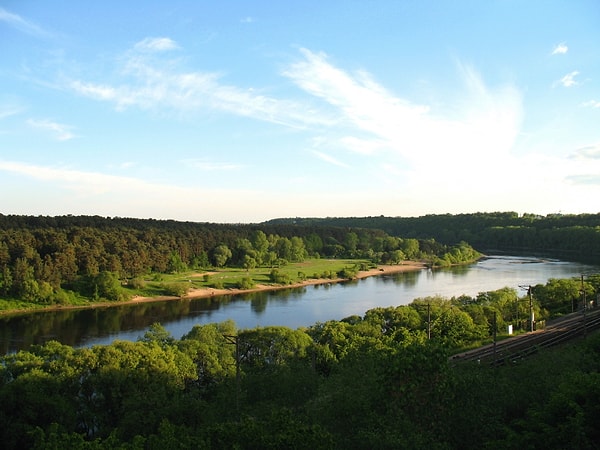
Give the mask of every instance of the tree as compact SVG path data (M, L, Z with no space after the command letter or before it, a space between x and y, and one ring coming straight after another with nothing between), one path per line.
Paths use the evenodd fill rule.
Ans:
M149 343L155 342L163 347L174 344L175 340L169 331L164 328L160 323L153 323L149 328L144 334L142 338L137 339L142 342Z
M31 267L26 259L22 258L17 258L12 276L12 292L16 297L26 301L35 302L39 299L39 285L36 280L33 267Z
M91 296L96 300L101 299L105 299L113 301L121 301L126 300L128 296L124 291L116 274L107 271L103 271L94 276L88 276L84 288L86 294Z
M228 246L224 244L220 244L214 249L213 254L213 259L215 266L219 267L223 267L231 257L232 253Z
M170 273L179 273L187 270L187 266L182 260L180 254L174 251L170 253L167 269Z
M358 235L354 232L348 232L345 237L344 241L344 245L348 256L352 258L356 256L357 248L359 240Z
M269 242L267 236L262 230L258 230L253 233L252 246L256 252L256 256L257 264L260 265L264 264L269 247Z
M228 320L223 322L204 325L195 325L190 332L184 335L179 343L179 348L193 360L197 373L197 383L203 390L214 386L228 377L234 376L236 372L235 345L231 344L228 338L237 335L237 330L234 321Z

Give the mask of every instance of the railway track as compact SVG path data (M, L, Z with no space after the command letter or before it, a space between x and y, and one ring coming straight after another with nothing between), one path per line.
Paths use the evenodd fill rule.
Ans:
M577 338L583 337L588 333L600 329L600 309L587 310L589 311L575 313L548 324L545 329L520 335L491 344L450 357L450 361L455 364L464 362L475 361L481 364L487 364L496 366L516 362L538 352L541 349L552 347Z

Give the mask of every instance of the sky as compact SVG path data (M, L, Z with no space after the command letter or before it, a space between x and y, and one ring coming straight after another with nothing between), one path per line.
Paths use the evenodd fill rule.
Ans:
M416 216L504 211L544 215L600 213L600 3L596 0L420 0L190 1L100 2L66 1L0 0L0 214L47 215L91 215L225 223L255 223L279 217Z

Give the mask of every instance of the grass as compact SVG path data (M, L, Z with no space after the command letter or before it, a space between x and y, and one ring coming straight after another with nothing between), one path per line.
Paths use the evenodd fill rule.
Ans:
M225 289L238 288L244 279L249 279L253 285L263 285L274 286L284 284L291 284L310 279L337 278L337 273L345 269L351 269L356 267L363 268L371 267L367 260L357 260L343 259L339 260L319 259L312 259L299 263L290 263L276 268L279 274L287 282L283 283L272 282L270 274L273 268L269 267L260 267L247 270L242 268L207 269L203 271L189 271L177 274L155 274L144 277L145 287L134 290L137 295L152 296L165 295L165 288L170 285L179 284L184 285L188 288L216 288Z
M357 268L363 270L374 266L368 260L336 259L312 259L299 263L290 263L277 268L280 278L283 282L277 283L272 281L270 275L273 268L269 267L261 267L250 269L235 268L209 269L183 272L176 274L149 274L139 278L125 287L125 292L128 297L136 295L145 297L174 296L182 296L190 289L206 288L229 289L239 288L243 284L245 288L257 285L277 286L297 283L305 280L316 279L338 278L337 273L343 270ZM0 311L7 313L19 311L31 311L56 306L31 302L8 298L0 299ZM78 294L70 292L68 299L62 306L85 306L98 302L82 297ZM99 303L108 301L100 298Z

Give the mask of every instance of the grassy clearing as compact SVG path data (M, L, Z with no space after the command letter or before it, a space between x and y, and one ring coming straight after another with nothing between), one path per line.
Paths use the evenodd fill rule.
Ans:
M169 294L170 288L190 289L205 288L228 289L240 288L243 284L272 286L296 283L311 279L333 279L338 278L338 272L345 270L364 270L372 266L368 260L345 260L311 259L300 263L292 263L276 268L281 282L274 282L271 278L271 272L274 268L266 267L253 268L248 270L241 268L208 269L204 272L188 272L176 274L155 274L144 277L144 286L133 289L137 295L154 296Z
M276 268L278 272L278 279L275 283L271 278L272 267L260 267L247 270L240 268L206 269L206 271L191 271L175 274L149 274L131 281L123 287L127 298L137 295L145 297L176 296L183 296L191 289L211 288L220 289L251 289L257 285L276 286L292 284L312 279L338 279L338 273L346 269L350 271L365 270L374 266L368 260L356 260L346 259L340 260L318 259L312 259L299 263L292 263ZM23 301L14 299L0 299L0 310L3 314L19 311L28 311L58 306ZM115 303L101 298L95 301L71 292L67 300L60 306L90 306L94 304L106 302Z

